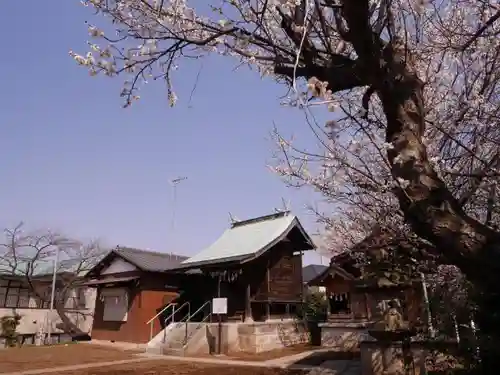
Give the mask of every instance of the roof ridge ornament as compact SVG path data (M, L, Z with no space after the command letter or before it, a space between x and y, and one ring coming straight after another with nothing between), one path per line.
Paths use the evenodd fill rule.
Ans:
M240 221L237 217L232 215L231 212L228 212L229 216L230 224L232 225L236 223L240 222Z
M285 200L282 196L281 200L282 202L282 207L280 208L274 208L274 211L277 213L283 213L285 217L286 216L291 213L291 208L290 210L291 205L290 198L289 200Z
M266 215L249 219L245 220L240 220L233 223L232 222L231 228L239 227L244 225L253 224L264 221L272 220L286 216L291 212L282 210L278 211L275 209L273 213Z

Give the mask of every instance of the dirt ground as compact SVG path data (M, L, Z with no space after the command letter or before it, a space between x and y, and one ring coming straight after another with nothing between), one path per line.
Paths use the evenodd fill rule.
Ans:
M0 374L4 373L54 367L74 365L85 363L107 362L109 361L131 359L136 358L132 352L126 352L111 348L96 346L85 344L70 344L66 345L44 346L27 346L19 348L0 349Z
M183 362L177 362L154 360L156 361L141 362L122 365L118 366L89 369L85 370L69 371L51 373L51 375L144 375L243 375L304 375L305 371L253 367L209 365L210 364L195 364Z

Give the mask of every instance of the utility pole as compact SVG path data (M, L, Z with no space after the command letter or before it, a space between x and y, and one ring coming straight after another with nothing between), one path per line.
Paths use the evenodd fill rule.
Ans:
M59 249L57 246L54 262L53 272L52 283L51 298L50 303L49 316L47 320L48 321L47 334L47 343L50 345L51 341L52 321L56 289L56 284L57 272L59 257Z
M174 234L175 226L177 203L177 185L178 185L183 181L187 180L187 177L178 177L171 180L170 181L171 186L172 184L173 190L173 196L172 209L171 230L171 236L175 235Z

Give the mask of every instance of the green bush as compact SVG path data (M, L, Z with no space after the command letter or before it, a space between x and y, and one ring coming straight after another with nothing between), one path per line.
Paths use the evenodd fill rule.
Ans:
M5 316L0 319L1 336L5 337L5 347L14 347L18 344L17 333L17 328L20 323L21 316L16 314L12 316Z
M310 292L306 294L304 303L300 312L301 317L308 321L313 321L317 322L326 320L327 312L327 300L324 293L318 292Z

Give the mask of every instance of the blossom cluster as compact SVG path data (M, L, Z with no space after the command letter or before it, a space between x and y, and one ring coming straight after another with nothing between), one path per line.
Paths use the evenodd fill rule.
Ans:
M356 61L357 55L347 35L341 4L315 2L304 0L224 0L203 5L187 0L82 0L85 4L113 22L114 35L109 35L96 25L89 24L89 52L80 54L71 50L70 55L92 75L125 76L122 94L126 107L139 98L138 90L145 81L161 79L165 81L171 106L178 100L173 88L174 72L185 58L199 58L213 52L257 68L262 75L268 75L293 87L292 103L300 106L311 115L310 106L315 105L327 106L332 116L325 129L316 129L319 147L315 152L305 151L298 143L275 133L276 147L279 152L272 169L288 183L297 186L307 185L317 191L329 207L316 212L325 229L322 243L333 252L345 251L368 234L376 223L404 231L405 220L394 193L394 189L405 192L411 183L400 177L394 179L388 153L396 146L386 138L386 119L382 103L376 94L365 100L367 87L362 86L341 90L332 90L330 83L308 73L313 66L317 72L335 68L337 61ZM499 226L498 194L500 127L500 22L490 22L500 9L499 4L492 1L459 0L455 1L427 0L369 0L370 27L386 44L403 50L404 62L422 81L425 118L425 133L419 139L434 170L469 215L491 227ZM393 163L402 165L416 156L408 152L398 154Z

